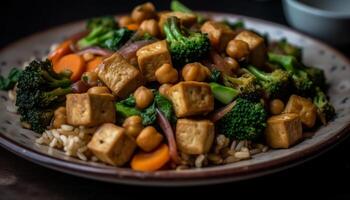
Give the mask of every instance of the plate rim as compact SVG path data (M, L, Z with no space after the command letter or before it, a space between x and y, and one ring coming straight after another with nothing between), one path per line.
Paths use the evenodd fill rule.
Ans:
M229 168L221 169L218 167L212 167L217 169L208 171L202 170L189 170L188 173L174 173L174 171L163 171L160 173L154 172L150 173L138 172L123 168L91 166L80 163L72 162L46 154L24 146L0 133L0 145L12 152L33 162L38 163L47 167L73 174L78 174L84 172L92 174L93 177L89 176L84 177L114 182L125 183L129 182L133 184L138 181L149 181L156 183L173 181L177 182L182 181L207 181L213 179L224 179L228 177L234 177L240 180L245 179L246 176L250 175L254 177L263 175L275 170L281 170L290 166L296 165L303 160L317 155L318 152L333 147L339 142L346 137L350 129L350 122L345 127L328 140L324 141L320 144L311 146L303 150L301 155L294 153L289 156L270 161L266 161L261 163L250 166L243 166L235 168ZM209 15L231 18L240 18L259 23L266 24L292 32L316 43L326 49L333 52L350 66L350 59L336 49L316 39L283 25L273 22L248 16L219 12L201 11L201 13ZM24 41L41 34L68 26L73 26L83 22L85 20L79 20L50 28L43 31L39 31L0 48L0 53L7 49L17 45ZM112 180L103 178L103 176L110 176L114 175ZM264 173L260 175L254 175L254 174ZM123 15L119 14L116 17ZM65 168L60 170L61 167Z

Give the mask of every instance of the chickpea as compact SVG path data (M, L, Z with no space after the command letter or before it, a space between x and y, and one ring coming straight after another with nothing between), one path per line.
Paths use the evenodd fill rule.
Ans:
M274 115L276 115L281 114L284 109L285 105L284 105L283 101L282 101L279 99L272 99L274 100L270 101L270 112Z
M147 33L151 35L156 37L159 33L159 27L157 21L153 19L148 19L150 20L144 20L141 24L139 28L139 31L143 33Z
M186 64L182 70L182 75L184 80L187 81L203 81L207 79L210 75L211 73L209 69L201 64L202 63L194 62L196 63L192 63Z
M85 53L82 55L82 56L85 61L86 62L90 61L94 58L94 54L93 54L89 52Z
M162 84L167 83L176 83L178 79L178 71L169 64L164 64L156 70L155 75L158 82Z
M169 90L172 86L172 84L162 84L159 88L159 90L160 94L166 97L168 96L168 92Z
M129 16L123 16L119 18L118 22L121 28L122 27L126 27L128 25L133 23L133 19Z
M87 85L91 87L97 86L99 78L98 80L98 76L96 72L86 72L81 76L81 80Z
M137 137L136 140L137 145L143 150L147 152L149 152L153 150L162 142L163 138L163 136L152 126L148 126L144 128Z
M248 43L245 42L241 40L234 40L236 39L232 40L227 44L226 51L226 53L231 57L235 59L240 61L246 59L248 56L250 52L249 46Z
M225 57L224 59L227 65L231 70L231 71L236 72L240 67L239 63L234 59L230 57Z
M137 137L142 130L143 128L142 122L142 118L140 116L136 115L135 116L131 116L125 119L125 120L122 126L125 128L126 134L135 138Z
M140 5L135 7L132 12L131 15L132 20L137 23L140 24L143 20L150 19L154 17L156 13L155 12L155 8L153 4L149 2Z
M87 92L87 93L92 94L111 94L109 89L107 87L103 86L94 86L96 87L89 88Z
M66 111L66 107L60 106L62 107L57 108L54 112L54 116L53 120L52 125L54 128L60 128L62 124L66 124L67 122Z
M154 96L151 90L143 86L141 86L137 88L134 93L134 97L136 101L136 107L140 109L143 109L149 106L152 102L154 98Z

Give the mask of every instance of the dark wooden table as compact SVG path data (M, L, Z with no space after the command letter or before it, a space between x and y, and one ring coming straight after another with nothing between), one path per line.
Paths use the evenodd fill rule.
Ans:
M174 198L186 198L188 193L196 195L215 195L221 198L229 196L233 198L247 198L251 197L276 199L281 198L285 199L307 197L314 199L319 196L328 199L350 199L349 187L347 182L350 178L350 156L346 153L350 152L350 139L349 138L321 156L296 167L275 174L240 182L212 186L183 188L159 188L127 186L100 182L77 177L50 170L25 160L5 150L0 147L0 199L36 199L40 200L77 199L125 199L141 195L148 198L165 198L169 195ZM127 12L139 1L115 0L101 0L97 1L91 0L80 1L76 3L68 0L53 1L25 1L13 0L1 3L0 10L0 25L1 29L0 46L1 47L29 34L64 23L99 15ZM228 12L256 17L280 23L286 24L280 2L276 0L264 2L256 1L228 1L196 0L185 3L195 9ZM168 8L169 1L163 0L155 3L160 10ZM349 50L343 49L344 54L350 55Z

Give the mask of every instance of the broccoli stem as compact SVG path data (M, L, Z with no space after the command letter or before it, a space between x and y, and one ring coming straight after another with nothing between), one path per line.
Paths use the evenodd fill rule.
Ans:
M247 67L250 72L256 77L261 80L268 81L272 78L271 77L269 74L259 70L256 68L252 66L249 66Z
M46 93L48 96L57 97L65 95L72 92L72 88L70 87L66 88L57 88L49 92L46 92Z
M184 43L185 41L185 39L180 28L179 20L175 17L171 17L169 21L170 23L170 28L175 40L179 41Z
M237 90L233 88L224 86L214 82L209 83L209 84L213 93L214 97L222 103L224 104L228 104L241 93Z
M288 56L271 53L268 53L268 57L269 61L279 64L283 67L288 71L293 72L295 72L295 67L297 64L296 59L292 56Z

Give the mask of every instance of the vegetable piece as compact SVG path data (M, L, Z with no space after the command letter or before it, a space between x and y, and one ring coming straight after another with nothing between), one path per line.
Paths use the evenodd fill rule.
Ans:
M225 74L223 76L223 82L225 86L235 88L233 89L239 90L241 94L247 94L254 93L257 91L256 84L256 77L249 73L244 73L242 76L238 77L232 77Z
M209 52L211 47L210 42L208 38L205 34L200 33L191 31L188 31L181 27L180 20L176 17L169 17L163 27L167 42L168 42L174 66L180 67L187 63L199 61L205 58Z
M247 68L251 74L253 74L256 78L256 79L263 89L265 93L265 95L269 98L285 98L288 94L291 91L287 88L289 88L290 84L290 80L289 75L286 71L279 69L272 71L274 72L268 73L258 69L255 67L250 65Z
M194 155L204 154L208 153L212 145L214 140L215 130L214 123L208 120L202 120L182 119L178 119L176 126L176 139L177 145L180 151L187 154Z
M114 17L106 17L94 18L88 21L87 26L88 30L90 31L88 35L77 42L77 46L82 49L93 46L97 46L108 49L112 50L116 50L120 48L123 44L129 40L133 34L133 31L123 28L118 29Z
M301 61L302 55L302 50L301 48L294 45L293 45L286 40L286 38L284 38L279 41L275 42L273 42L269 47L269 51L273 53L285 55L294 56L297 60Z
M173 106L170 100L169 100L158 92L155 93L155 98L154 98L157 109L159 109L164 115L171 123L175 123L177 119L175 114L174 111Z
M134 155L134 156L131 161L131 168L134 170L140 171L149 172L155 171L163 167L170 159L168 146L165 144L160 145L155 151L148 153L141 152Z
M316 87L316 94L314 98L313 97L313 102L318 109L318 115L320 119L320 120L323 124L327 124L327 122L331 120L335 115L335 109L331 103L330 102L325 93L318 87Z
M218 82L220 80L221 76L221 72L219 70L215 69L214 68L211 72L210 76L209 77L209 81L212 82Z
M268 54L269 60L270 62L278 64L284 68L288 73L290 73L295 87L298 94L304 96L312 96L314 93L314 84L307 73L299 68L299 64L296 59L296 58L292 56L288 56L271 53Z
M170 6L171 10L176 12L180 12L194 14L197 16L197 20L200 24L204 22L205 21L205 17L198 13L195 13L190 9L180 2L176 0L172 0Z
M49 124L53 115L53 112L56 107L65 100L65 95L72 92L71 84L71 80L69 79L70 73L64 72L60 74L55 73L52 67L52 63L48 60L44 61L32 61L19 76L18 80L17 89L16 106L18 107L18 111L21 116L21 121L29 123L31 125L31 129L37 132L41 133Z
M122 166L128 162L131 158L136 148L136 144L134 139L126 134L124 129L111 123L106 123L99 127L88 144L87 146L90 151L100 160L111 165L118 166Z
M67 40L63 42L49 55L48 54L48 59L54 64L58 62L62 57L68 54L72 53L71 45L73 45L73 40Z
M22 69L12 68L7 77L5 77L0 75L0 90L10 90L14 87L18 80L22 72Z
M230 103L234 98L238 96L240 92L239 91L234 89L230 87L226 87L217 83L213 82L209 83L209 84L213 93L214 97L221 102L221 103L226 104Z
M301 69L304 71L309 75L309 77L314 84L315 86L319 87L323 90L325 90L327 87L326 78L324 72L324 70L314 67L301 65Z
M238 20L234 22L229 21L227 20L223 20L221 23L228 25L231 29L235 30L238 29L245 28L245 24L244 21L240 20Z
M137 31L139 27L139 25L135 23L130 23L132 24L128 24L126 27L128 30L133 31Z
M262 134L266 126L267 114L266 110L265 110L263 105L259 102L255 102L248 99L242 98L238 98L234 101L236 102L231 110L220 119L217 123L218 130L219 130L226 136L232 139L245 140L255 140L259 138Z
M86 48L77 52L76 53L76 54L81 55L83 55L87 53L90 53L97 56L109 57L109 55L110 57L113 53L114 52L106 49L103 49L99 47L90 47Z
M269 146L273 148L288 148L297 142L302 138L302 124L300 119L298 115L294 113L285 113L283 114L270 117L267 121L267 126L265 132L266 141Z
M59 73L65 70L69 70L72 72L71 79L73 81L77 81L81 76L85 70L85 63L84 59L80 56L76 54L68 54L60 59L57 63L53 65L53 68L56 73Z
M154 150L162 141L163 140L163 136L152 126L147 126L140 132L136 139L136 142L139 147L144 151L146 152L150 152Z

